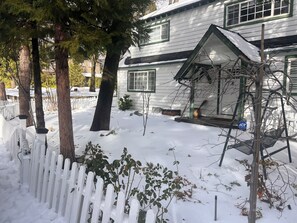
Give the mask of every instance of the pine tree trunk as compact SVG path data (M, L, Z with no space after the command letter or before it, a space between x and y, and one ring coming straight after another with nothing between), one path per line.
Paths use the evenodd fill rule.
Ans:
M55 24L55 45L56 43L55 51L56 73L57 96L58 100L58 115L59 123L60 145L60 151L64 158L69 158L73 163L75 160L75 153L73 133L72 118L71 108L70 93L69 69L68 64L68 50L63 48L58 44L60 44L67 39L67 36L63 29L63 26L60 24Z
M5 86L4 82L0 82L0 100L2 101L6 101L7 99L5 88Z
M24 45L23 45L20 50L19 61L20 59L19 70L19 105L20 115L26 115L27 117L27 126L31 126L33 125L33 121L32 117L30 113L30 85L31 81L30 62L30 51L28 46Z
M42 95L41 76L40 63L38 38L32 38L32 55L33 65L34 85L35 102L36 122L36 127L37 129L44 128L45 126L44 114L43 107Z
M91 74L90 82L90 86L89 91L91 92L95 92L95 82L96 66L97 59L96 55L93 55L91 59L92 63Z
M120 58L120 52L115 53L111 53L111 52L107 50L104 66L101 85L100 88L99 95L94 116L91 128L89 129L92 131L109 130L110 126L110 119L111 109L116 80L117 76L117 72Z

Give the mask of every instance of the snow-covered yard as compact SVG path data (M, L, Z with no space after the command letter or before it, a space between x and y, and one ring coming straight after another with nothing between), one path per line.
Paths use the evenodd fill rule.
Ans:
M27 188L21 187L19 180L19 171L15 162L11 158L10 154L3 145L1 139L0 146L0 222L3 223L62 223L64 222L63 218L59 218L55 212L47 209L46 204L39 204L28 192Z
M246 171L244 166L237 161L246 159L250 161L252 157L235 150L227 150L222 167L218 166L225 139L221 134L225 134L223 129L175 122L172 117L155 114L150 114L147 127L146 136L143 135L142 117L136 115L131 111L122 112L113 106L111 124L112 135L107 131L93 132L89 131L95 108L73 111L73 120L76 154L81 154L89 140L94 144L99 144L106 154L112 158L119 158L125 146L134 158L146 162L159 163L176 171L177 165L173 165L175 158L179 161L178 170L180 175L197 185L193 190L192 198L187 201L173 200L169 208L169 222L176 223L204 223L215 222L214 218L215 196L218 196L218 214L216 222L225 223L235 222L240 223L247 222L247 217L241 215L241 208L249 197L249 188L245 180ZM18 171L2 146L0 156L0 194L1 198L0 209L0 222L64 222L60 219L52 212L45 212L45 206L38 203L26 193L25 188L20 187L18 181ZM291 142L291 149L293 162L279 167L280 174L276 170L268 176L273 180L275 189L281 192L287 187L283 196L287 201L282 212L272 208L266 202L258 202L258 206L263 216L258 222L263 223L296 223L297 205L294 199L297 193L293 186L297 184L296 178L297 174L297 143ZM58 148L59 138L57 112L46 113L46 127L50 130L48 134L48 145ZM273 157L281 164L289 161L285 150ZM290 187L281 180L280 176L284 177L284 181L290 183ZM284 144L279 141L275 146Z

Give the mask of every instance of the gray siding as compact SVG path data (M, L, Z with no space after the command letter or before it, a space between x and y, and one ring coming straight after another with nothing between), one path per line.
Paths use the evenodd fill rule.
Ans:
M213 3L165 17L156 22L161 22L170 21L170 41L143 46L141 48L135 47L130 47L128 55L134 58L141 57L186 51L194 49L211 24L215 24L224 27L224 10L225 4L233 1L217 1ZM156 93L151 93L150 100L150 107L159 107L169 109L174 109L178 108L183 110L188 101L188 90L184 91L185 88L172 79L183 63L179 63L158 65L146 64L138 64L137 69L141 70L152 69L156 69ZM265 22L265 38L269 39L277 37L283 37L289 35L297 35L297 1L295 0L293 7L293 15L292 17L273 20ZM134 102L135 108L140 109L142 106L142 93L127 92L127 71L137 68L124 66L123 59L120 64L120 70L118 76L118 96L120 97L126 94L130 95ZM255 23L238 26L230 29L239 33L248 40L252 41L260 39L261 23ZM284 64L285 54L278 54L270 53L271 56L275 57L275 68L284 69ZM194 106L198 106L201 101L198 100ZM282 82L282 77L279 78Z
M139 49L138 47L131 47L130 49L132 57L142 57L151 55L155 55L190 50L194 49L197 44L207 30L211 23L224 27L224 9L225 3L229 3L231 1L218 1L213 3L172 15L171 15L159 21L170 21L170 40L171 41L143 46ZM297 35L297 1L294 1L293 10L293 16L291 17L273 20L265 22L265 38L270 39L270 38L283 37L289 35ZM253 24L246 24L230 29L239 33L249 41L259 40L261 33L261 23L257 23Z
M156 70L156 93L148 93L150 96L150 108L159 107L165 109L183 109L187 102L189 97L189 90L182 86L176 81L173 78L176 73L180 68L182 64L180 63L174 63L176 64L159 65L154 67ZM139 92L127 92L127 72L133 68L126 68L122 69L118 72L118 97L122 97L123 95L128 94L133 101L134 109L141 110L143 103L143 93ZM152 67L149 66L145 67L137 67L137 70L141 70L152 69Z

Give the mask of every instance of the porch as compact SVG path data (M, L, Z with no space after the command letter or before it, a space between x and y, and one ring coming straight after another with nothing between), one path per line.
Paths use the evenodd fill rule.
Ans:
M225 128L229 128L232 122L232 119L223 118L217 117L207 117L203 116L196 119L187 117L177 117L176 116L175 121L201 125L214 127ZM238 124L237 126L238 121L236 120L233 121L232 128L234 129L238 129Z

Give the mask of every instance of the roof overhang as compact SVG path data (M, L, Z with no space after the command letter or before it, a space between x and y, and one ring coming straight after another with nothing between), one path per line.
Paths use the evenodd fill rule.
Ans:
M237 58L241 58L246 61L253 63L260 63L259 47L258 48L250 43L237 33L230 31L224 29L215 25L211 25L207 31L201 39L187 60L180 69L174 78L175 80L190 79L191 75L195 73L199 67L203 67L213 65L219 65L231 60L236 60Z

